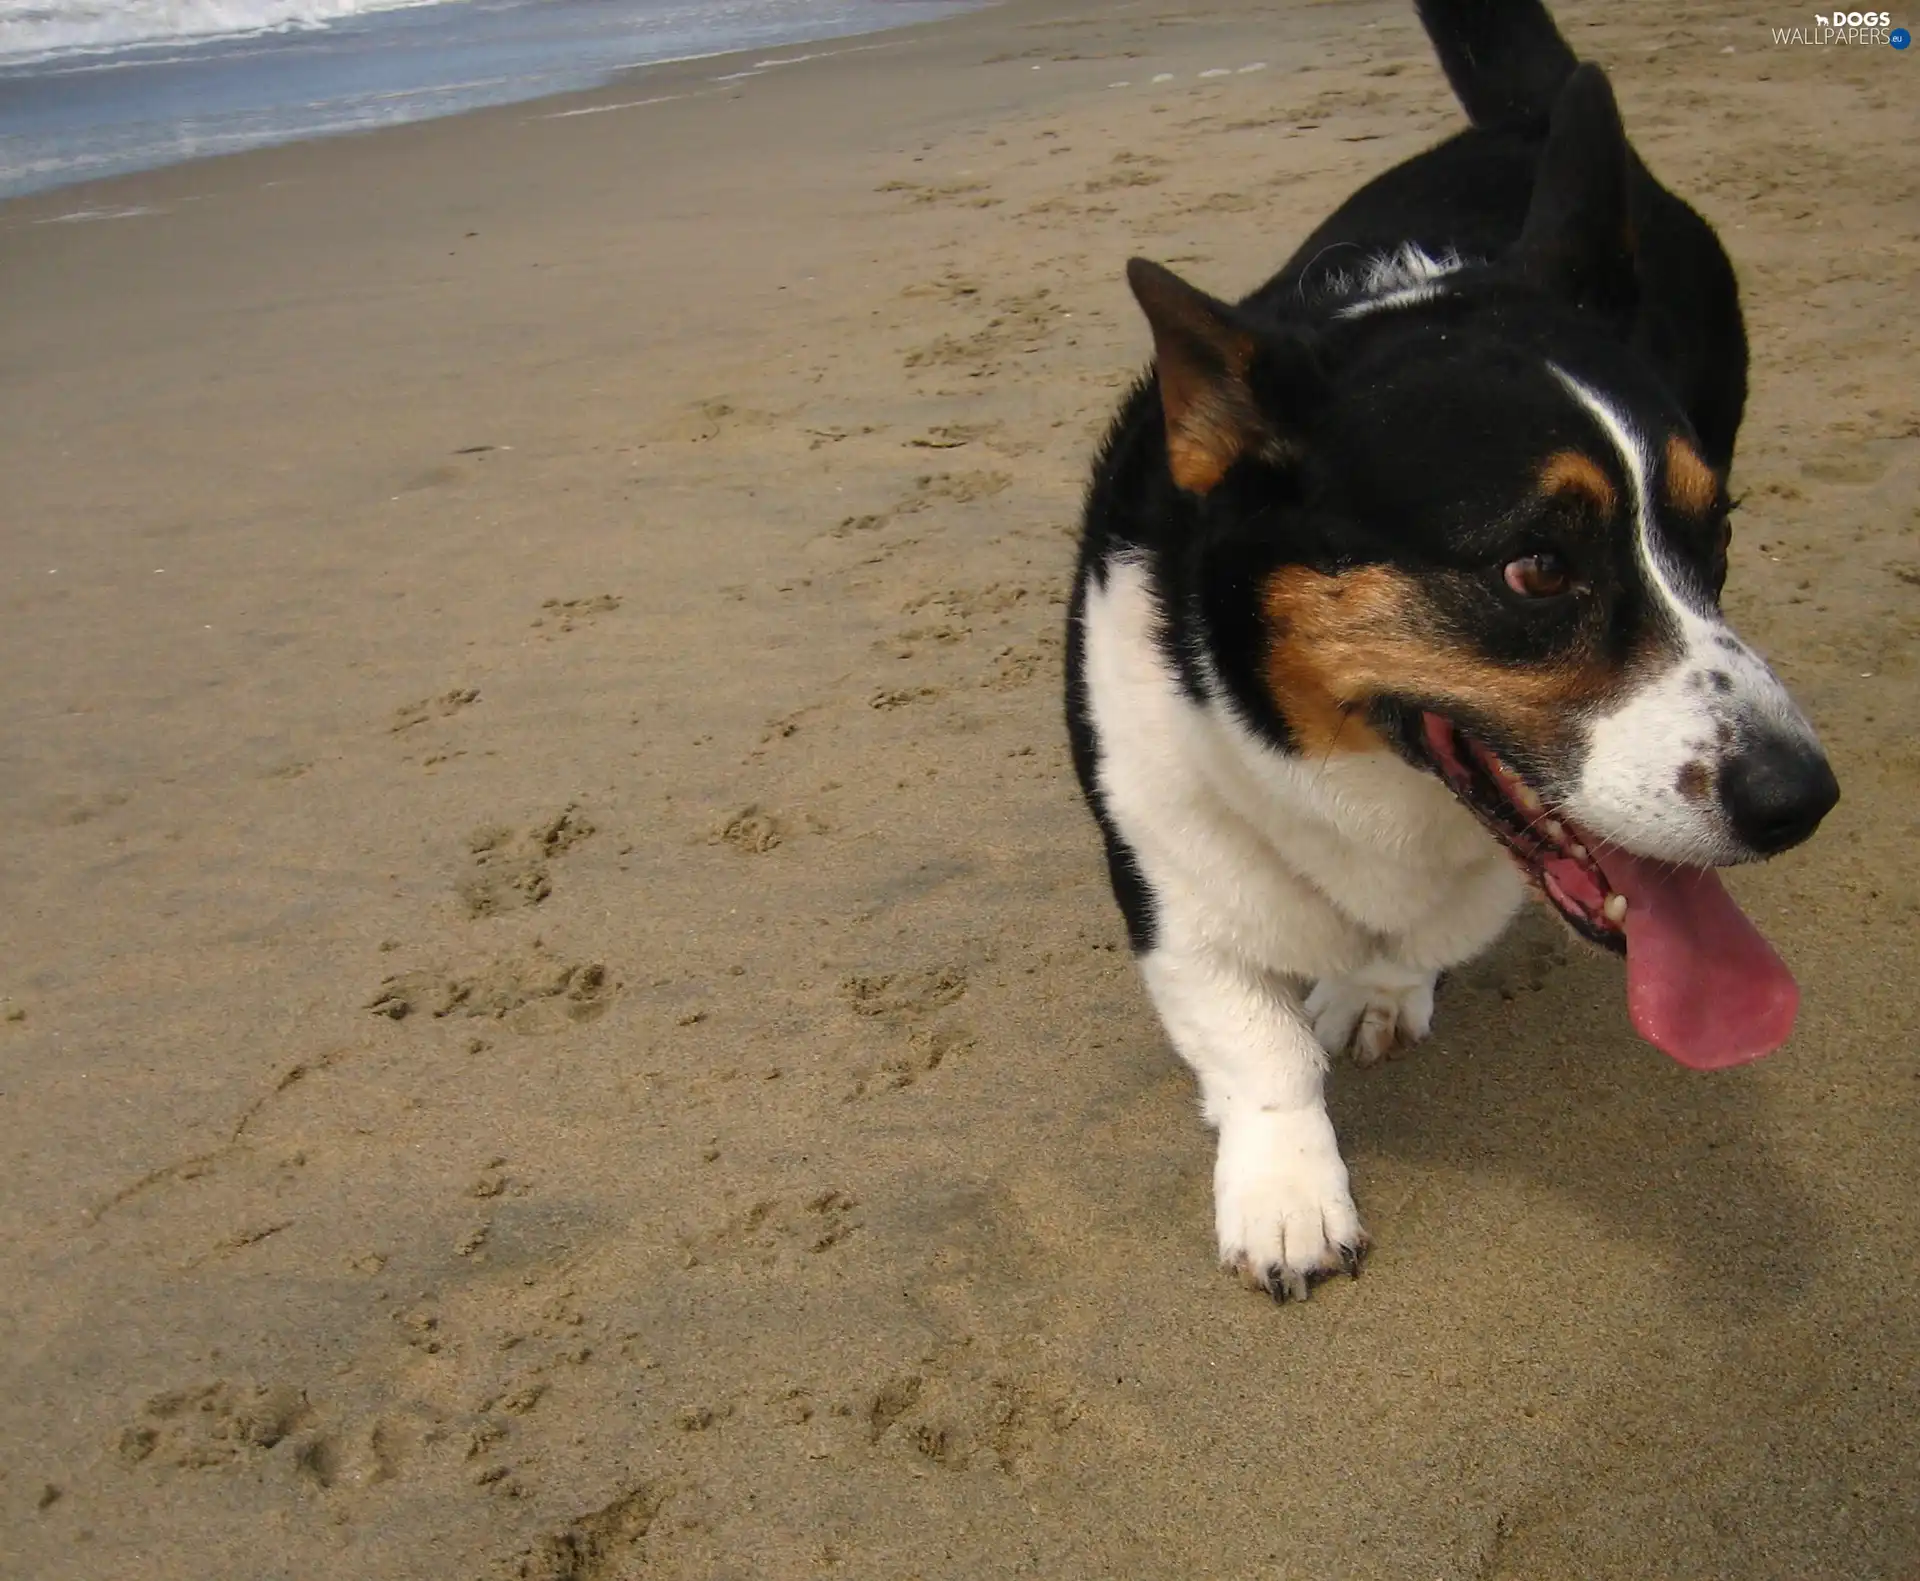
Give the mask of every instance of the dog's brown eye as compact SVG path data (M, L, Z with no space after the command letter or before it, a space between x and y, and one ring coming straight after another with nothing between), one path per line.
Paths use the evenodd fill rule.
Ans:
M1557 554L1543 553L1523 557L1508 563L1504 569L1504 580L1512 590L1523 597L1538 598L1554 597L1568 592L1573 586L1572 574L1565 561Z

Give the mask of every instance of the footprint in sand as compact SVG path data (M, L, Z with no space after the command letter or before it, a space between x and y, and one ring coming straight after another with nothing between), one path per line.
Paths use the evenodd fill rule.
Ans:
M504 826L486 826L474 831L466 841L472 870L455 885L469 917L480 918L541 904L552 892L550 862L595 833L595 825L572 803L553 816L523 833Z
M520 1556L514 1573L521 1581L606 1581L629 1570L633 1550L649 1533L671 1494L665 1484L647 1482L628 1488L606 1504L546 1534Z
M240 1384L220 1380L156 1395L146 1402L132 1423L122 1429L114 1448L124 1463L198 1469L220 1466L274 1448L316 1415L304 1390L287 1384Z
M480 700L479 688L465 687L405 705L396 710L388 727L389 734L400 734L426 723L434 717L452 717Z
M895 509L897 514L911 514L928 509L942 501L969 504L998 495L1012 486L1013 478L1008 474L987 469L963 472L923 475L917 478L908 494Z
M1050 1453L1085 1413L1082 1401L1071 1388L1047 1376L982 1373L977 1362L957 1357L940 1359L922 1371L889 1377L871 1396L866 1409L868 1444L901 1443L942 1469L958 1472L985 1465L1008 1477L1021 1474L1031 1460Z
M910 370L958 367L977 379L1002 370L1008 357L1028 355L1046 344L1071 316L1052 299L1051 288L1043 286L996 301L984 325L964 337L945 333L904 355L903 366ZM1090 185L1090 190L1150 184L1159 179L1150 156L1116 156L1121 168Z
M955 617L965 620L984 615L1004 614L1027 603L1036 590L1024 584L993 582L974 589L943 589L917 594L902 604L902 613L917 613L932 606L943 608Z
M784 841L787 831L782 821L756 803L747 805L728 815L717 823L708 835L708 843L727 845L744 854L763 854L779 847Z
M917 183L894 179L879 186L876 191L886 194L900 194L916 206L949 203L975 208L995 207L1002 200L987 195L990 191L989 183L977 180L964 180L942 183Z
M841 984L841 998L856 1015L867 1017L893 1017L914 1021L957 1001L967 992L968 974L963 967L949 967L914 969L848 976Z
M901 1050L881 1061L877 1068L864 1068L856 1071L846 1101L851 1102L880 1091L899 1091L912 1087L922 1078L938 1070L952 1058L970 1051L978 1041L974 1033L962 1027L942 1028L913 1028Z
M1056 671L1059 660L1059 639L1043 636L1036 645L1008 645L994 655L992 672L982 680L982 685L992 690L1009 691L1027 686L1043 676L1052 676Z
M1122 152L1115 155L1112 162L1116 168L1105 175L1093 178L1084 184L1083 190L1092 193L1158 184L1165 179L1162 173L1166 161L1153 155Z
M581 625L591 624L598 616L616 611L621 607L622 598L609 592L588 597L569 599L548 598L542 602L542 614L531 622L533 630L547 630L551 634L571 632Z
M869 699L869 707L876 710L885 711L934 700L943 695L941 689L928 686L884 689L873 694Z
M620 989L603 964L556 960L537 939L529 950L497 958L473 971L458 973L440 969L420 969L386 977L364 1008L396 1023L421 1015L437 1020L455 1017L491 1019L522 1035L550 1034L603 1016Z
M836 1187L817 1192L800 1201L766 1197L729 1216L717 1226L700 1234L680 1236L682 1247L696 1265L720 1261L743 1261L760 1264L785 1251L817 1257L835 1249L863 1227L858 1199L849 1191Z

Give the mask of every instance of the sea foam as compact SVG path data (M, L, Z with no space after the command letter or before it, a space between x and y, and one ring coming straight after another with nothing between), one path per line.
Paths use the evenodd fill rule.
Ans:
M0 198L120 173L271 144L359 131L591 87L626 68L740 50L757 51L868 32L965 10L979 0L0 0Z
M16 62L76 53L317 28L357 14L437 3L441 0L0 0L0 58Z

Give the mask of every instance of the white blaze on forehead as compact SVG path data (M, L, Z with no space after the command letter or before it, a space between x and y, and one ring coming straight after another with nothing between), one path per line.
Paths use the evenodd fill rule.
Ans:
M1565 803L1566 811L1590 833L1648 857L1703 864L1737 860L1743 854L1716 796L1690 798L1680 790L1681 772L1697 762L1714 784L1722 757L1754 737L1783 736L1814 745L1812 728L1764 661L1733 634L1694 579L1677 570L1664 551L1654 503L1652 449L1625 413L1592 388L1550 362L1548 369L1606 436L1626 475L1632 511L1636 559L1661 622L1677 644L1672 661L1642 674L1616 708L1593 719L1588 730L1586 761Z
M1628 417L1599 393L1550 362L1549 370L1603 430L1626 471L1633 511L1636 557L1665 625L1680 640L1682 667L1726 675L1734 697L1767 716L1775 726L1810 736L1810 729L1764 661L1735 635L1692 577L1679 574L1666 553L1654 506L1652 450Z
M1602 429L1618 455L1627 474L1634 515L1636 554L1650 586L1672 624L1685 636L1688 621L1724 630L1724 623L1715 616L1701 611L1681 594L1669 567L1663 564L1652 503L1652 461L1648 445L1629 420L1597 392L1552 363L1547 364L1554 376Z

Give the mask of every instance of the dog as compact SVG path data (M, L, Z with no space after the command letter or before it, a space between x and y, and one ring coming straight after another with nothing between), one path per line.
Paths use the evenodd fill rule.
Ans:
M1419 0L1417 9L1470 126L1359 189L1261 288L1232 305L1139 258L1127 268L1155 353L1101 446L1087 494L1067 635L1066 709L1073 758L1141 974L1173 1046L1196 1074L1204 1119L1216 1130L1215 1225L1221 1261L1283 1302L1335 1272L1357 1273L1368 1244L1322 1095L1329 1054L1369 1064L1429 1033L1438 975L1488 949L1531 889L1583 940L1625 956L1628 1011L1639 1034L1686 1065L1711 1069L1755 1058L1786 1040L1798 1005L1792 975L1719 884L1713 868L1770 857L1809 838L1840 794L1813 729L1765 662L1729 629L1720 608L1730 538L1727 478L1746 397L1746 342L1734 271L1710 225L1657 182L1628 143L1607 76L1575 58L1539 0Z

